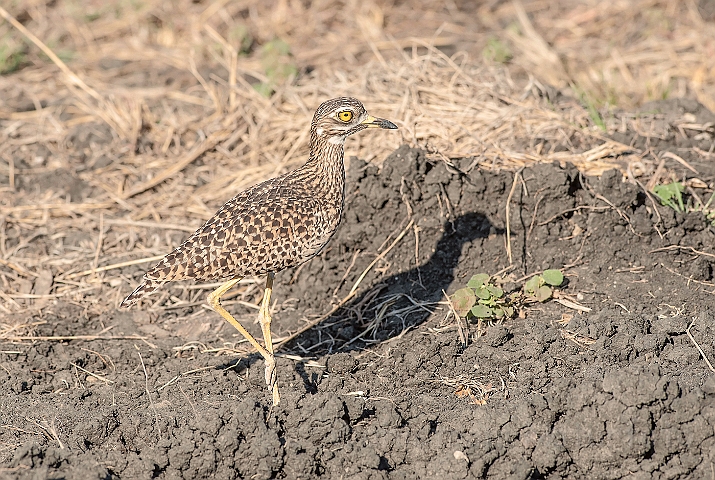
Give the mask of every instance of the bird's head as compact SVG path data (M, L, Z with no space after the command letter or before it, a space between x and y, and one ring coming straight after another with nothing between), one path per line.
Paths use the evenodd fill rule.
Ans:
M346 137L367 128L397 129L398 127L390 121L369 115L360 101L351 97L340 97L326 101L320 105L316 111L311 124L311 137L314 142L325 142L333 144L343 144Z

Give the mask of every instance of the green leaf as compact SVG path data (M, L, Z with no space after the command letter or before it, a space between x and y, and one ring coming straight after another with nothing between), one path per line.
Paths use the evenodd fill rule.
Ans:
M468 288L463 288L456 291L450 298L453 307L459 317L465 317L473 306L475 305L477 298L472 289Z
M544 284L535 291L535 296L538 301L540 302L544 302L550 298L551 298L552 294L552 289Z
M497 304L496 299L492 298L494 297L490 297L486 299L479 299L478 302L480 304L490 306L494 306Z
M475 290L476 295L481 299L486 300L491 298L491 294L488 289L484 286L482 286Z
M510 306L506 306L502 307L504 312L507 317L512 317L514 314L514 308Z
M490 307L483 305L476 305L470 310L473 316L477 318L491 318L493 315L493 311Z
M555 269L548 269L543 272L541 276L546 284L553 286L558 286L562 284L564 280L564 275L559 270Z
M502 308L494 308L493 311L494 316L497 318L501 318L503 317L505 312L504 311Z
M501 298L504 294L503 290L501 288L491 285L486 285L486 289L488 290L492 297L497 298Z
M534 293L538 289L541 284L539 283L543 280L537 275L529 279L525 284L525 290L528 292Z
M490 275L481 273L483 274L477 274L473 275L469 281L468 280L467 286L472 288L476 290L476 289L480 287L490 279Z
M662 205L670 207L679 212L684 212L685 208L683 202L682 194L684 190L684 185L679 182L671 182L673 183L662 185L657 185L653 188L653 192L659 199Z

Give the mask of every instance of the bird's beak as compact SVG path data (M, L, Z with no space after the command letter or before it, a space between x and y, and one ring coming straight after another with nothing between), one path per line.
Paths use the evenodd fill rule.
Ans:
M379 118L374 117L369 114L366 119L361 122L361 124L367 125L368 128L397 129L399 128L395 124L385 119Z

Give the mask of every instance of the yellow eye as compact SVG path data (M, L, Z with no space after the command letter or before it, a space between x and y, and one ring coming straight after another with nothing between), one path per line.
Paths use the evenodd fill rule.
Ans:
M348 110L344 111L342 111L338 113L338 118L342 121L347 123L348 122L353 119L353 112Z

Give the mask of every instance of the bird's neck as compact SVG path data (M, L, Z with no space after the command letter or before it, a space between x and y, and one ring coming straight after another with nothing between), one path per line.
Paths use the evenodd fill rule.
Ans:
M318 192L324 198L328 198L341 201L344 195L345 180L344 159L344 141L337 142L333 142L314 137L311 142L310 157L305 167L313 171L321 181L317 186Z

